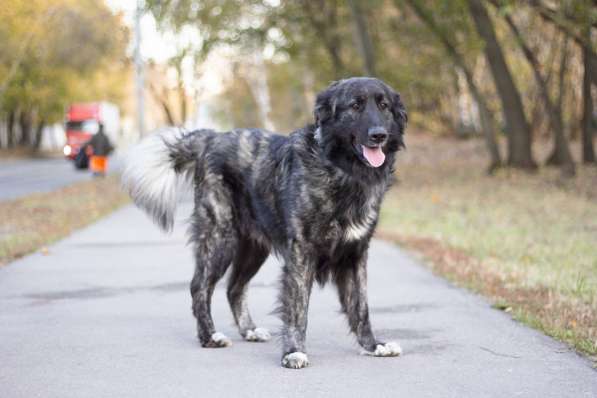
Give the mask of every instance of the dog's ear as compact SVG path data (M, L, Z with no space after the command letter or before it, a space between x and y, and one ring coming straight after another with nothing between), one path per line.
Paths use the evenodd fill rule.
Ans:
M400 94L396 92L393 92L392 99L392 106L391 110L395 120L399 128L401 133L403 133L405 128L408 121L408 115L405 107L402 101Z
M316 98L314 110L315 123L319 127L328 120L334 117L336 108L336 96L335 94L339 81L334 81L323 91L318 94Z
M394 120L398 129L398 135L392 135L392 138L389 143L390 149L392 151L396 151L402 148L406 148L404 141L404 133L408 119L408 115L399 93L391 90L391 96L392 102L391 111L393 115Z

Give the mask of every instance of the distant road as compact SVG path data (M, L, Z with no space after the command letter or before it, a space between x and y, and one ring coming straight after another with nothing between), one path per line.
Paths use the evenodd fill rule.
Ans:
M0 201L18 198L30 194L40 192L48 192L79 181L89 180L91 177L89 170L76 170L72 162L62 158L56 158L52 159L34 159L7 161L0 162ZM110 158L109 171L117 171L121 165L120 159L116 156Z

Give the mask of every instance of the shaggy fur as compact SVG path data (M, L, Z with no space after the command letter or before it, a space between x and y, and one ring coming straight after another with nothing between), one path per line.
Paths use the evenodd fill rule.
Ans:
M316 98L315 123L284 137L257 129L240 129L225 133L203 130L189 132L163 131L146 139L135 148L127 162L123 176L123 183L138 206L146 210L163 229L168 230L173 224L177 195L181 183L193 183L195 200L191 229L191 241L194 245L196 268L191 284L192 308L197 321L198 338L203 347L222 347L230 345L230 340L216 330L210 313L211 299L216 283L231 266L227 295L240 334L248 341L266 341L270 333L255 325L248 311L246 292L248 284L272 250L283 260L278 312L283 322L281 337L283 346L282 365L291 368L300 368L308 365L305 340L309 298L314 281L324 284L331 279L337 287L342 309L347 316L350 328L367 354L378 356L395 356L401 353L398 344L381 342L375 338L370 324L366 290L366 265L368 245L377 221L382 198L392 179L395 154L402 147L407 115L398 93L381 81L371 78L352 78L333 83Z

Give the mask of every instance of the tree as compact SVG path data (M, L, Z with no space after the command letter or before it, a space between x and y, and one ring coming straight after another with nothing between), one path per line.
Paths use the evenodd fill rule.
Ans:
M376 76L375 61L375 56L373 46L363 11L360 0L349 0L348 2L350 6L352 18L355 26L357 42L363 61L363 70L365 75L370 76Z
M173 38L172 45L175 50L173 55L162 65L157 65L154 61L150 61L150 72L154 74L154 79L149 81L149 92L163 111L165 122L169 125L183 125L186 121L192 103L190 98L195 98L199 90L183 78L183 64L190 65L195 79L200 75L200 68L213 49L220 45L239 46L248 42L253 43L259 34L258 30L253 28L249 20L262 18L259 14L260 2L252 0L146 0L145 7L155 18L160 31L167 33ZM184 39L190 32L194 39L190 41ZM175 76L169 80L168 75Z
M472 71L465 61L464 57L458 50L446 30L441 28L429 11L424 8L418 0L406 0L415 13L427 26L435 35L442 44L448 54L452 59L456 66L461 69L464 75L469 89L479 108L480 118L482 128L490 158L490 164L487 170L491 173L500 166L502 162L498 144L497 144L494 126L495 122L484 97L477 85L474 78Z
M594 51L590 35L586 36L586 31L597 25L595 18L595 4L594 0L578 0L570 2L556 2L560 5L560 9L555 9L545 4L540 0L527 0L526 2L535 9L542 19L552 24L576 42L586 53L587 57L593 65L597 64L597 55ZM593 84L597 85L597 68L592 68L589 75ZM572 12L566 9L566 5L570 5L574 8L576 12Z
M241 126L252 127L257 127L265 125L258 108L259 106L248 81L243 76L242 69L244 65L236 63L233 66L232 76L226 83L224 91L219 98L219 107L221 110L218 115L223 125L230 125L227 127L237 127Z
M568 71L569 49L569 41L568 37L563 37L560 55L560 59L558 73L558 94L557 101L553 109L556 114L553 118L559 120L562 126L557 126L554 130L554 147L546 162L549 165L561 165L564 175L569 176L574 175L574 164L568 146L563 126L563 108L567 92L566 88L566 76Z
M511 15L507 11L502 14L515 38L530 66L547 114L554 137L554 154L552 157L554 164L560 164L564 175L569 177L575 175L575 168L573 159L569 148L568 141L565 135L562 117L562 94L560 91L560 99L556 105L551 99L547 79L542 73L540 63L537 57L526 41L522 33L514 21ZM560 87L563 87L563 78L565 70L565 64L561 62L560 69ZM492 2L499 10L500 6L497 0L492 0ZM562 60L567 59L565 51L563 53Z
M157 65L153 60L148 63L148 70L149 74L147 79L149 91L153 98L159 105L163 112L165 122L170 126L182 126L186 123L191 100L188 89L185 83L183 73L183 64L188 55L188 49L183 49L169 59L167 63L163 65Z
M316 32L329 55L333 65L334 74L334 78L338 79L344 76L347 69L341 55L342 47L342 40L338 22L339 18L339 6L338 1L334 0L330 1L322 0L312 1L314 0L298 0L304 14L305 18L309 23L312 29Z
M126 75L125 50L128 32L124 29L119 16L113 14L104 4L89 0L74 2L67 0L16 0L8 7L0 8L0 35L3 40L0 49L0 71L7 71L0 80L0 112L6 116L9 145L18 144L38 149L44 126L62 120L64 110L69 103L77 101L110 99L118 102ZM15 137L15 122L20 126L19 137Z
M531 151L531 142L530 127L526 118L521 97L515 85L510 71L507 65L503 52L496 35L493 23L482 0L468 0L469 10L479 35L485 41L485 51L487 62L491 70L495 85L501 101L506 127L508 142L508 164L514 167L529 169L537 168L533 159Z
M595 155L593 145L593 101L591 93L591 86L597 85L597 57L595 53L591 33L592 28L597 27L597 15L595 11L595 2L590 0L578 0L570 2L559 2L554 5L538 0L527 0L526 3L531 6L542 19L555 27L572 40L581 48L583 61L582 96L583 100L583 111L581 125L582 158L584 163L595 163Z

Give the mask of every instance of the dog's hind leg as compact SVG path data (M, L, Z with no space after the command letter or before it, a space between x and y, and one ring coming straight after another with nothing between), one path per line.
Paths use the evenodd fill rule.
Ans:
M386 343L380 342L374 336L370 322L367 295L366 286L367 282L366 263L366 256L364 256L354 266L344 268L336 274L335 279L337 286L342 309L347 316L349 325L352 332L356 334L358 343L363 347L363 354L375 356L398 356L402 352L400 346L395 342L390 342Z
M255 342L264 342L271 338L270 333L265 329L256 327L250 315L247 302L247 290L248 284L251 279L258 271L266 259L269 253L269 249L249 240L241 240L233 265L232 272L229 278L228 284L227 295L234 318L240 333L245 340Z
M193 216L192 221L191 239L195 246L195 254L196 268L190 287L193 313L197 321L197 333L202 347L225 347L231 345L231 341L224 335L216 332L211 314L211 299L217 282L222 277L233 260L238 248L238 241L236 231L232 226L231 219L230 212L226 211L224 200L217 210L213 208L212 203L199 203Z

